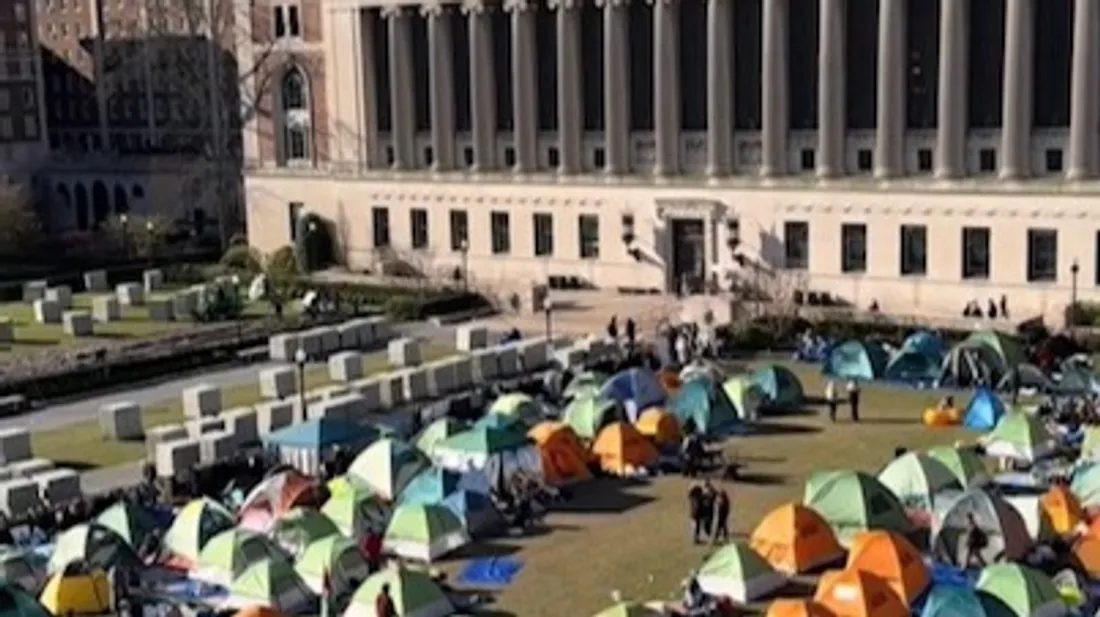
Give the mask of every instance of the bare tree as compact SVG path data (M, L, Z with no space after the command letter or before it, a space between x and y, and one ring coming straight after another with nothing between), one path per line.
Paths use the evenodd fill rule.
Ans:
M0 226L0 255L22 257L40 248L44 237L34 192L31 188L22 184L14 184L0 183L0 218L3 222Z

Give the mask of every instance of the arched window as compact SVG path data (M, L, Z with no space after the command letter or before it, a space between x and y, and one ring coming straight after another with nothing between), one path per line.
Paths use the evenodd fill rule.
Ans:
M292 66L287 69L283 76L279 90L282 128L280 155L280 163L284 164L294 162L301 163L312 159L310 138L311 132L311 118L309 89L305 74L299 67Z

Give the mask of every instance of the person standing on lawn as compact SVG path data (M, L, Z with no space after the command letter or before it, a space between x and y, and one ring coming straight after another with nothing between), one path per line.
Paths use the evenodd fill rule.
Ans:
M729 520L731 512L731 504L729 495L725 488L719 488L716 493L715 498L715 516L714 527L712 537L712 543L725 542L729 540Z
M858 423L859 421L859 409L861 396L861 392L858 383L854 380L848 382L847 386L847 390L849 401L852 421Z

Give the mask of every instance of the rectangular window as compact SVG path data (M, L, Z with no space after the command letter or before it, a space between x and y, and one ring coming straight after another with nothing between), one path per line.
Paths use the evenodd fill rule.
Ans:
M809 223L802 221L789 221L784 223L784 238L783 238L785 254L784 267L793 270L807 270L809 263Z
M468 213L464 210L450 210L449 214L450 232L450 246L452 251L459 252L464 252L469 250L469 240Z
M841 270L845 273L865 273L867 269L867 229L865 224L843 224L841 230Z
M290 202L288 205L289 236L292 243L297 240L297 221L301 216L304 209L304 204L301 202Z
M900 275L905 276L922 276L927 274L927 228L923 225L902 225L900 236Z
M372 230L373 246L376 248L382 248L389 247L391 243L390 235L389 214L388 208L379 206L372 207Z
M579 248L579 255L581 259L599 259L599 237L600 233L599 224L599 216L590 214L584 214L578 216Z
M509 213L495 211L491 213L491 250L493 254L508 254L510 251L510 226Z
M290 37L296 37L300 36L300 31L299 8L294 5L287 7L287 32Z
M1058 241L1057 231L1052 229L1029 229L1027 233L1027 282L1056 282L1058 273L1057 266Z
M991 238L991 230L987 227L964 227L962 233L962 276L963 280L972 279L986 279L990 278Z
M274 35L276 39L286 37L286 22L284 10L282 6L276 6L274 9Z
M428 214L427 210L419 208L414 208L410 210L411 245L413 249L423 249L428 247L429 240Z
M554 249L553 216L548 213L537 213L533 215L534 239L534 255L538 257L552 256Z

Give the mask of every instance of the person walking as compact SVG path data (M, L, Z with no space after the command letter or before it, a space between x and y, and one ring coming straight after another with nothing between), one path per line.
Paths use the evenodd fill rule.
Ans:
M831 422L835 422L837 413L838 401L838 395L836 385L833 380L829 380L826 385L824 397L828 408L829 418Z
M974 514L972 513L967 516L966 532L964 537L965 543L965 556L962 565L963 568L975 567L984 568L987 564L981 552L988 547L989 540L987 534L977 524Z
M689 512L691 520L692 538L693 543L698 544L703 531L702 503L703 501L703 487L697 482L693 482L688 494Z
M716 492L709 480L705 480L703 486L701 509L702 527L705 537L712 537L714 532Z
M379 593L375 600L375 617L398 617L395 605L390 593L390 587L389 583L383 584Z
M628 354L633 355L636 346L637 324L633 318L628 318L625 325L625 335Z
M861 392L858 383L854 380L848 382L847 389L852 421L858 423L859 421L859 411Z
M715 497L715 523L712 536L712 543L725 542L729 540L729 520L731 512L731 504L729 495L725 488L719 488Z

